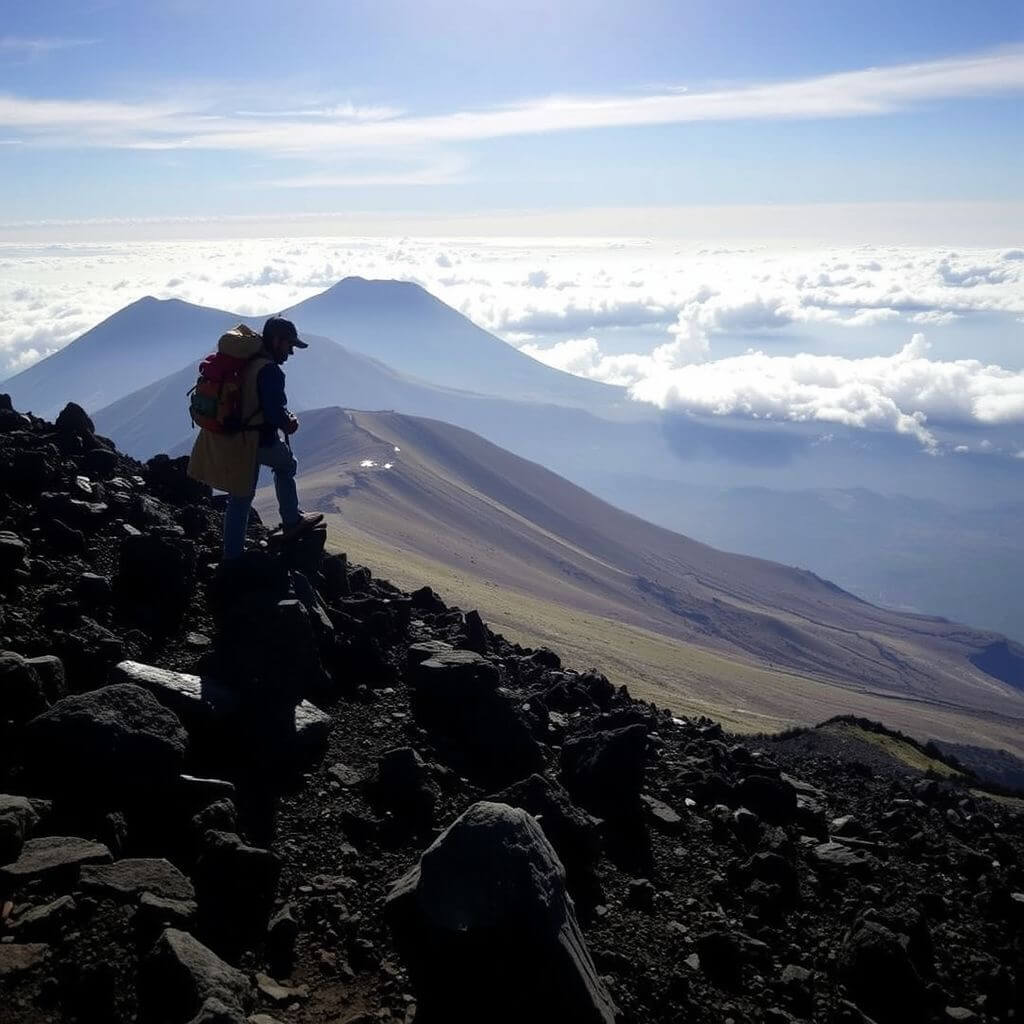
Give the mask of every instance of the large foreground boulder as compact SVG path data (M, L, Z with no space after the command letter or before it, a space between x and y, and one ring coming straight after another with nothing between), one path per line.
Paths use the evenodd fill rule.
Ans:
M84 694L66 697L26 725L24 763L27 777L33 785L55 795L82 795L92 803L117 802L125 798L148 797L173 786L183 768L188 736L177 717L141 687L129 684L115 684Z
M387 900L385 911L416 988L419 1024L486 1020L500 1024L576 1021L580 1024L613 1024L616 1010L596 971L566 892L564 868L535 820L523 810L494 802L476 802L425 851L417 865L395 885Z
M159 1024L183 1024L192 1018L208 1000L217 1000L231 1010L244 1011L253 1005L252 987L247 976L224 961L190 934L169 927L162 934L150 956L143 966L140 989L141 1003L145 1012L141 1019Z

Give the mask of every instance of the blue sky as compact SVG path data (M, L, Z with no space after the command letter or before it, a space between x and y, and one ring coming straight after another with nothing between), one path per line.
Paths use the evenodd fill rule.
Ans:
M1018 2L785 3L727 2L417 2L179 2L7 4L0 36L0 224L22 221L375 211L470 215L478 212L723 204L989 201L1017 205L1023 198L1021 93L1024 89L1024 7Z

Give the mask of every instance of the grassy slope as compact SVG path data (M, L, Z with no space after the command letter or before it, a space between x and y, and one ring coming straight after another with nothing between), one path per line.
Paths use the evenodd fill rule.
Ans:
M706 714L739 732L773 731L797 724L813 724L843 713L884 721L887 725L923 739L968 736L985 745L1004 747L1024 755L1024 746L1018 725L861 692L721 654L624 623L488 581L483 567L479 573L432 560L392 542L384 542L351 524L342 515L328 515L330 545L373 567L374 573L410 590L429 584L450 604L477 609L493 629L529 647L549 646L560 652L566 665L580 670L595 666L617 684L627 684L634 696L669 707L679 714Z
M921 738L955 739L1020 751L1024 697L973 668L965 656L992 634L875 608L804 572L753 559L725 554L622 513L547 471L463 431L435 421L387 414L345 413L335 409L305 414L295 445L305 475L299 480L305 504L329 513L333 544L406 588L428 583L461 608L477 607L494 628L530 646L550 644L576 667L596 666L638 694L685 712L708 712L736 729L763 730L850 714L874 718Z

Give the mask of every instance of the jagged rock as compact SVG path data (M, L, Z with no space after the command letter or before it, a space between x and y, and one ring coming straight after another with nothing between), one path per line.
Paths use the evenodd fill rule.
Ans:
M26 840L17 860L0 867L0 885L15 887L37 880L51 881L77 878L80 870L84 865L108 863L113 859L110 850L104 845L78 837L48 836Z
M118 899L136 901L146 892L161 898L179 901L194 900L195 894L191 881L164 858L136 858L122 860L109 864L86 866L82 868L80 882L82 889Z
M562 775L569 793L589 810L603 817L616 818L636 817L640 810L640 794L643 786L647 739L647 729L640 724L588 734L564 743L561 757Z
M75 433L92 439L95 433L95 427L92 420L81 406L73 402L68 402L55 420L55 425L59 431Z
M437 796L437 791L418 752L408 746L387 751L378 761L376 773L371 785L374 796L412 827L421 830L428 828L432 822Z
M198 1013L187 1024L251 1024L255 1017L248 1017L241 1011L226 1004L218 999L212 997L205 1000Z
M117 469L117 452L101 447L94 447L86 451L83 460L83 468L91 474L102 479L109 478Z
M151 929L157 931L170 927L188 930L194 925L198 911L198 907L194 900L181 900L169 899L144 891L138 901L137 916Z
M199 742L218 743L223 741L224 731L233 718L241 714L241 700L238 692L213 679L158 668L133 661L124 661L115 666L111 674L113 680L142 687L179 718L192 739ZM325 747L331 726L330 716L305 699L294 708L294 749L302 760L309 761L318 756Z
M601 822L572 803L568 793L559 785L540 775L533 774L489 798L491 801L521 808L535 817L567 870L568 884L574 898L588 904L594 901L599 893L599 886L593 874L593 867L601 851Z
M30 970L43 964L49 952L50 946L33 942L23 944L0 944L0 978L16 975Z
M766 821L772 824L784 824L794 820L797 812L797 792L791 784L780 778L773 778L762 775L749 775L740 782L735 791L735 799Z
M6 864L16 860L26 839L30 837L32 831L39 822L39 814L26 797L12 795L0 794L0 864Z
M435 640L430 640L411 644L408 649L408 663L410 667L417 665L437 655L453 651L453 646L443 641Z
M875 921L862 921L846 936L839 954L839 966L842 978L853 1000L870 1016L881 1024L909 1024L926 1019L924 987L904 945L892 931Z
M86 547L85 537L82 531L67 524L61 518L46 518L41 524L44 535L51 546L58 551L67 554L78 554L83 552Z
M92 609L101 608L109 604L112 597L112 588L110 580L103 576L89 572L85 572L79 577L76 589L76 594L86 607Z
M865 879L871 876L877 866L877 860L860 850L855 850L843 844L835 842L827 842L815 846L811 852L811 859L817 868L836 880L851 878Z
M487 629L478 611L472 610L466 614L465 620L466 634L466 648L481 654L486 654L488 648Z
M469 770L496 784L511 782L537 771L543 764L542 752L511 700L498 689L499 673L495 666L474 652L453 650L436 654L420 663L415 669L413 677L413 708L418 718L427 726L452 738L467 761Z
M156 1024L183 1024L195 1015L208 1000L217 1000L232 1011L242 1012L251 1007L253 1000L250 982L245 975L225 962L186 931L168 928L162 934L144 965L140 980L141 995L146 1014L145 1019Z
M21 567L27 555L27 545L18 535L10 531L4 530L0 532L0 583L4 582L8 574Z
M256 973L256 982L259 993L265 998L274 1004L282 1006L308 998L309 992L305 985L295 986L287 986L282 984L264 973Z
M295 947L299 931L299 926L290 905L286 904L273 915L267 927L267 942L268 960L275 973L286 974L290 972L295 956Z
M89 693L66 697L27 724L25 731L26 743L25 770L32 782L49 792L82 795L95 804L130 797L153 799L155 793L173 788L182 769L188 737L177 717L159 704L153 696L138 686L123 683L107 686Z
M68 633L60 635L56 644L67 670L70 688L78 691L94 689L105 680L110 667L124 658L124 643L119 637L87 615L82 615L77 628Z
M35 667L19 654L11 651L0 651L0 728L5 720L21 724L45 710L49 705L43 683Z
M428 613L440 614L446 611L447 607L437 594L427 585L411 593L412 607Z
M385 910L417 991L418 1019L424 1024L456 1020L488 1020L498 1024L525 1021L613 1024L616 1010L593 964L565 892L563 867L535 820L523 810L489 802L475 803L424 852L418 864L396 884L386 901Z
M268 850L247 845L237 834L211 831L207 833L193 873L201 920L205 930L231 941L245 935L262 934L266 929L281 868L280 858Z
M666 803L647 794L642 794L641 798L648 820L656 830L669 834L675 834L683 830L684 824L682 817Z
M61 659L53 655L44 655L26 659L27 664L33 668L40 679L46 699L52 703L66 695L67 689L65 671Z
M66 929L77 913L77 905L73 897L66 895L46 904L30 908L10 923L20 940L53 939Z

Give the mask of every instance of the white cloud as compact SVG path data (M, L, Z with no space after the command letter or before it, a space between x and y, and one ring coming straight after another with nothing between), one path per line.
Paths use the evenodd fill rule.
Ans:
M889 115L934 100L1006 94L1024 90L1024 47L1016 46L983 53L791 80L701 90L681 85L648 95L552 96L491 109L467 109L429 116L401 115L387 108L372 108L370 116L359 116L358 109L347 103L312 108L285 103L280 109L237 110L238 105L190 99L163 103L114 104L93 100L58 100L10 95L0 98L0 126L19 129L27 140L46 145L124 147L148 149L212 149L286 154L460 143L484 139L614 127L725 120L830 118Z
M1024 423L1024 374L970 359L950 361L929 360L924 336L918 333L895 355L855 359L822 355L771 356L761 352L668 369L642 377L631 386L634 397L668 408L713 415L802 422L831 422L864 429L887 430L915 436L924 446L934 447L937 439L927 424L983 424Z
M1003 259L1005 250L888 247L711 249L705 245L642 239L409 237L302 237L38 246L0 245L0 378L58 349L110 314L145 294L178 298L247 315L262 315L286 308L350 275L416 280L447 303L540 361L586 377L631 386L637 396L674 408L733 416L805 420L903 432L932 446L944 426L1024 423L1024 396L1019 363L1004 369L1024 306L1024 261ZM906 338L916 324L927 324L944 357L934 357L917 341L893 355L878 356L880 338ZM945 285L939 267L971 278L979 268L1001 267L1006 273L965 288ZM833 356L807 354L824 333Z

